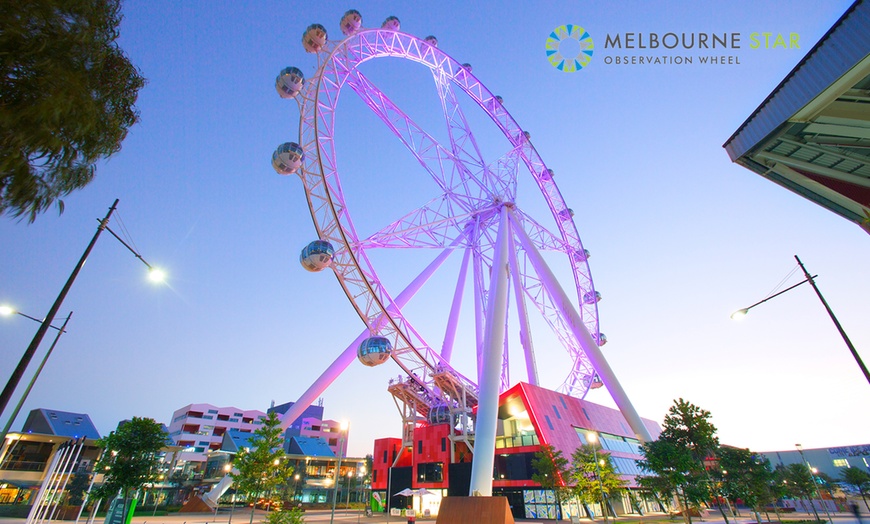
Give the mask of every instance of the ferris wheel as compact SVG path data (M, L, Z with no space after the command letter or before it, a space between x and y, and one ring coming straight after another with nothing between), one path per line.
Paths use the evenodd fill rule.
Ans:
M390 383L388 390L405 408L403 415L406 425L423 416L432 422L452 422L477 435L475 445L489 438L487 427L495 425L498 394L511 386L510 354L522 354L526 381L537 386L539 379L531 326L544 327L561 346L568 363L558 391L581 399L592 389L605 385L637 434L646 431L623 392L599 348L607 339L599 330L598 303L602 295L595 289L588 263L589 251L583 248L571 211L557 187L553 170L543 162L527 133L508 112L501 97L493 94L475 77L469 64L462 64L440 49L435 37L420 38L401 32L398 18L388 17L379 29L364 29L360 13L351 9L340 20L342 39L329 41L325 27L314 23L303 32L302 47L317 58L315 73L308 79L297 66L283 69L275 81L280 97L297 101L300 113L298 142L283 143L272 156L273 168L282 175L296 174L301 178L318 238L302 250L300 261L308 271L332 270L366 328L295 404L301 412L355 359L371 367L392 359L404 377ZM361 235L351 218L354 211L341 184L335 131L339 95L350 91L357 96L418 164L421 180L429 179L431 199ZM413 120L380 86L365 75L361 64L387 57L413 62L430 71L447 132L438 129L440 139ZM419 333L402 311L453 254L460 259L451 300L443 313L447 323L443 337L435 347ZM432 261L403 289L392 289L377 273L391 271L372 262L374 251L430 249ZM502 148L496 158L488 158L471 129L468 107L485 115L483 119L501 138ZM530 186L546 204L546 216L533 216L518 203L518 190ZM563 289L541 252L558 257L574 278L569 293ZM463 373L454 368L454 347L474 348L477 368ZM456 342L463 301L473 312L472 341ZM521 350L511 352L509 332L517 333ZM285 428L299 414L293 408L283 418ZM506 312L513 305L513 317Z

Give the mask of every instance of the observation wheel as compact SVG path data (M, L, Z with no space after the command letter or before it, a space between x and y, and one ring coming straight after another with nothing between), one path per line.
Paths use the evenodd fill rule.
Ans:
M280 96L297 101L300 113L299 140L280 145L273 155L273 166L279 174L299 174L318 238L303 250L299 260L310 271L331 269L365 326L364 332L302 397L317 395L356 357L366 365L376 365L391 359L400 367L405 379L391 382L388 390L414 413L434 423L462 419L463 428L476 410L475 431L480 442L484 397L491 398L511 386L507 330L518 331L528 383L539 384L530 320L533 315L559 341L570 363L558 391L580 398L604 383L624 413L621 388L598 349L607 339L600 331L597 304L602 295L595 290L588 263L589 253L583 246L572 215L549 169L533 145L530 135L515 121L502 102L475 77L469 64L462 64L440 49L435 37L420 38L401 32L398 19L390 16L379 29L363 29L360 13L350 10L341 18L342 39L329 41L325 27L313 23L303 34L303 47L318 58L315 73L308 80L296 66L282 70L275 83ZM339 158L335 137L337 108L341 93L354 93L419 164L421 180L429 179L432 199L363 236L357 233L340 179ZM444 126L440 140L417 123L359 68L363 63L388 57L413 62L431 72L432 86L440 100ZM445 333L437 349L421 336L402 311L411 299L439 269L452 252L462 257L452 303L443 313L447 319ZM428 249L435 253L430 263L405 289L388 289L377 269L370 254L382 250ZM476 348L477 369L460 373L452 365L461 305L465 298L473 311L473 341L460 347ZM500 134L503 147L495 158L486 158L464 111L468 106L486 116L482 119ZM518 187L530 187L546 201L547 216L534 218L518 204ZM573 275L570 291L564 292L540 252L554 252ZM517 326L505 325L507 303L513 304ZM498 367L497 385L486 379L486 368ZM288 411L284 426L296 418ZM637 433L632 417L625 416Z

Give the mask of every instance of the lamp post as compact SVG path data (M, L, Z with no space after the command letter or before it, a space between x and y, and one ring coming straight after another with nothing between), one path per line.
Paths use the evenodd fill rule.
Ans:
M597 453L597 449L595 443L599 441L598 436L596 432L587 432L587 438L592 444L593 451L597 474L601 495L602 512L606 524L608 521L606 503L600 466Z
M799 452L802 460L809 470L812 481L815 494L826 513L829 522L833 522L829 513L827 507L822 498L818 489L817 479L815 474L817 471L810 464L806 459L803 450L802 445L799 443L794 445Z
M62 334L65 333L65 329L73 313L70 312L60 328L50 326L58 331L52 343L41 362L10 416L0 435L0 448L5 443L5 439L14 421L17 417L25 401L58 342ZM28 318L41 323L41 321L17 311L13 310L7 306L0 306L0 314L10 314L3 311L9 311L12 313L17 313Z
M331 513L330 518L330 524L334 524L334 518L336 505L336 501L338 494L338 488L340 481L340 470L344 441L350 424L346 421L341 421L338 447L338 456L335 477L334 493L333 496Z
M234 512L235 504L235 491L232 496L231 503L231 512L228 520L228 524L231 524ZM228 462L228 463L223 466L223 470L226 476L232 471L232 464Z
M731 318L737 320L745 316L750 309L805 283L809 282L837 329L869 384L870 382L870 372L857 352L854 346L842 327L832 310L821 293L814 280L818 275L811 276L797 255L793 256L805 275L805 280L800 282L745 308L740 309L731 314Z
M294 475L294 490L293 495L294 501L298 500L298 482L300 478L300 476L298 473Z
M116 199L103 219L99 221L99 225L94 235L60 292L23 355L0 395L0 416L4 411L25 370L49 328L76 278L86 261L96 242L104 229L108 229L108 223L120 200ZM131 247L112 232L113 235L151 270L151 278L157 280L162 279L162 273L151 266Z
M353 473L352 471L348 471L347 487L346 500L346 511L349 507L349 501L351 489L351 482L353 477Z

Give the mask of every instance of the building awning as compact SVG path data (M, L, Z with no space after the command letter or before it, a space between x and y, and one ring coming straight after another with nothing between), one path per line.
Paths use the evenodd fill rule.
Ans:
M731 160L853 222L870 232L870 2L857 0L724 144Z

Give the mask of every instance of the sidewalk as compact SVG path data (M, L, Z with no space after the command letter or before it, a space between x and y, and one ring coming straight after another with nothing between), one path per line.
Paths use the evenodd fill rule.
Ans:
M251 518L249 510L239 509L233 513L231 523L229 513L220 512L216 515L205 513L175 513L164 516L137 516L132 519L132 524L248 524ZM389 517L383 513L368 518L359 510L336 510L333 521L337 523L394 524L405 524L408 519L399 517ZM607 519L610 523L633 524L644 524L661 523L684 524L681 517L670 518L665 514L655 514L642 517L634 516ZM305 523L330 522L331 512L327 510L310 510L305 513ZM693 517L692 524L726 524L719 512L710 512L701 519ZM837 513L831 515L834 524L861 524L851 513ZM729 524L755 524L754 517L744 510L740 516L735 518L729 517ZM814 516L798 512L782 515L783 521L812 520ZM570 521L516 519L516 523L527 523L552 524ZM0 524L25 524L26 518L14 518L0 517ZM259 510L254 513L253 523L258 524L265 522L265 512ZM594 520L582 519L583 524L603 524L603 519ZM418 518L417 522L435 523L435 517L430 518ZM51 521L55 524L73 524L75 521ZM775 516L771 514L772 524L778 524ZM103 524L103 519L97 519L94 524ZM86 524L86 520L82 519L79 524ZM824 522L826 516L820 515Z

